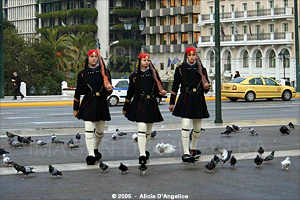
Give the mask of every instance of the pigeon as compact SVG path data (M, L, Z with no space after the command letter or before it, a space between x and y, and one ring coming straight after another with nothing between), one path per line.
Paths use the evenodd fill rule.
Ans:
M231 150L223 149L216 148L215 150L220 152L222 157L221 159L222 163L222 167L231 157L231 155L232 151Z
M249 131L251 135L258 135L258 133L251 127L249 127Z
M104 163L101 161L100 160L99 168L103 170L104 173L108 168L109 166Z
M17 172L17 173L21 171L21 166L16 163L13 164L13 165Z
M18 171L20 171L28 177L29 174L32 173L36 173L32 170L35 169L33 167L21 166L20 165L20 170Z
M79 145L75 145L73 140L71 139L67 144L68 148L72 149L72 150L76 148L79 148ZM72 144L72 142L73 142L73 143Z
M53 133L51 137L51 141L54 141L52 140L56 139L56 135Z
M31 137L25 138L21 136L17 136L17 140L21 143L28 144L30 144L31 140L32 142Z
M118 134L117 133L113 133L112 135L112 139L115 140L118 138Z
M132 139L136 142L138 141L138 135L139 134L135 133L132 135Z
M289 168L291 164L290 157L287 157L286 159L281 162L282 168L283 169L289 170L287 169Z
M235 132L238 132L243 130L244 129L238 126L233 124L232 127Z
M19 142L13 139L14 138L9 138L8 140L8 144L12 147L16 148L19 147L23 147L23 145Z
M4 150L6 149L0 148L0 155L2 156L4 154L8 154L10 153Z
M290 129L294 129L294 124L291 122L289 122L288 127L289 125Z
M7 155L6 157L6 154L3 154L3 161L6 165L7 166L8 166L14 163L11 158L10 159Z
M118 136L122 136L127 135L127 133L119 131L119 129L116 129L116 133Z
M264 149L261 147L259 147L258 152L260 157L262 157L263 152L264 154Z
M210 160L213 161L216 165L219 161L220 163L220 160L218 156L217 155L213 155L215 156Z
M151 132L151 138L154 138L155 137L157 133L156 130L155 130Z
M268 163L272 161L274 159L274 155L275 151L272 151L269 155L264 158L264 161L267 161Z
M231 166L234 167L234 166L237 162L236 158L235 158L233 154L230 160L231 161L229 161Z
M164 144L166 143L158 143L154 149L155 152L161 155L163 155L165 153L172 153L176 151L176 146L173 145L168 143Z
M17 135L16 135L7 131L6 130L6 134L8 138L14 138L15 136L19 136Z
M119 169L119 171L120 169L123 174L127 173L128 167L122 163L120 163Z
M209 171L213 170L216 166L215 162L212 160L210 162L205 165L205 168L209 170Z
M78 132L75 137L77 140L78 141L80 141L81 137L81 136Z
M62 176L62 172L61 172L57 169L51 165L49 165L49 173L53 176Z
M226 126L226 130L220 134L224 134L229 135L231 133L235 132L235 131L232 127L228 126Z
M257 167L263 163L264 159L260 157L259 156L258 154L254 160L254 162L257 166Z
M284 134L288 134L289 136L290 130L285 126L281 126L279 130L280 132L280 133Z
M59 144L64 144L64 142L58 139L54 138L52 139L52 143Z
M43 146L48 144L39 139L36 139L36 144L39 146Z

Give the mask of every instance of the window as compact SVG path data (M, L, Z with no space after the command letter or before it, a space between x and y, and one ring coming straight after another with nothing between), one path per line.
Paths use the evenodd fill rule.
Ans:
M248 68L249 66L249 56L248 51L245 51L243 54L243 66L244 68Z
M208 34L209 36L213 36L214 34L214 30L211 26L208 30Z
M224 19L225 17L225 5L221 5L221 18Z
M225 71L231 71L231 53L229 52L227 53L226 62L224 68Z
M170 36L170 44L177 44L177 33L171 33Z
M166 26L166 17L160 17L160 26Z
M150 26L156 26L156 19L157 18L153 17L148 19L150 19Z
M250 80L249 79L249 84L254 85L263 85L261 78L254 78Z
M214 12L213 6L209 6L209 13L211 14L215 13Z
M200 0L193 0L192 3L192 5L200 5Z
M177 16L170 16L170 25L177 25Z
M166 34L161 34L160 37L160 45L165 45L166 43Z
M164 70L164 63L160 63L160 70Z
M269 24L269 33L274 33L274 24Z
M193 20L192 18L193 22L191 23L198 23L198 14L193 14Z
M266 85L270 85L277 86L277 84L274 80L267 78L263 78L266 84Z
M156 9L156 1L148 1L150 5L150 9Z
M288 7L288 0L285 0L283 1L284 7Z
M275 1L271 0L269 2L269 8L274 8L274 2Z
M246 25L245 25L241 28L243 28L243 34L247 34L248 30L248 26Z
M177 7L178 4L177 3L178 0L170 0L170 7Z
M115 86L115 88L128 88L129 86L128 81L119 81Z
M188 15L182 15L181 18L181 24L188 24Z
M270 52L269 59L269 67L274 68L275 68L276 64L275 59L276 56L274 51L273 50Z
M243 10L246 11L247 11L247 3L243 3Z
M150 35L150 45L156 45L156 36L157 35L154 34Z
M283 23L283 32L288 32L288 23Z
M262 66L262 55L260 51L257 51L256 56L256 66L257 68L261 68Z
M235 9L235 5L234 4L230 4L231 12L232 12L236 11L233 9Z
M160 0L160 8L166 8L166 0Z
M174 70L174 64L171 64L171 70Z
M181 43L184 44L188 44L188 33L182 33L181 36Z
M187 6L188 4L188 0L181 0L181 6Z
M195 42L197 42L200 35L200 32L194 32L194 37L193 37Z
M211 52L209 58L210 64L210 68L214 68L215 66L215 56L214 52Z

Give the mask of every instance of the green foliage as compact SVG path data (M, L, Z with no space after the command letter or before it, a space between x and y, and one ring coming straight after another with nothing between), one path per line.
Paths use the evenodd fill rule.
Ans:
M126 39L122 40L120 40L118 44L119 46L128 47L132 46L133 48L134 44L134 40ZM141 44L142 46L142 41L140 40L136 40L136 45L137 49L140 49Z
M82 8L78 9L75 9L64 11L46 12L41 14L37 14L36 16L37 18L46 19L54 19L58 18L61 19L65 19L68 17L76 17L95 20L98 15L98 13L97 9L93 8Z
M95 33L98 29L97 25L91 24L77 24L79 25L65 26L61 26L53 28L42 28L38 29L38 32L43 34L44 35L48 29L49 30L58 29L59 35L74 33L75 34L79 32L83 32L88 33L92 32Z
M140 17L141 15L141 9L115 9L111 11L113 13L121 17L127 18L134 17Z

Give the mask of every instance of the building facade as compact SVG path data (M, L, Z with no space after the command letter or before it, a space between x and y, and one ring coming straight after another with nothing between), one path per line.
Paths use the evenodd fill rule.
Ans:
M38 0L2 0L3 4L3 14L6 19L14 24L17 29L18 33L18 34L23 35L26 40L30 40L30 39L35 37L38 35L37 30L39 27L38 21L36 18L36 14L40 12L39 8L36 2Z

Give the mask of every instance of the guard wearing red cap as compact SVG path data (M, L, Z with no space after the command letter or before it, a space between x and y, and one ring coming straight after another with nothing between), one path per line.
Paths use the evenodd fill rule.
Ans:
M203 83L204 79L208 80L206 69L202 65L200 59L197 60L196 48L192 47L187 47L185 53L184 60L182 64L176 68L174 76L174 80L172 88L170 103L169 108L170 112L173 112L173 115L182 118L182 125L181 136L183 149L184 153L182 157L182 162L188 162L193 163L199 159L201 151L196 149L196 145L199 137L200 137L201 123L203 118L209 118L209 115L206 104L204 94L208 92L210 86L208 82ZM191 142L189 141L190 119L192 119L193 123L193 130L191 134ZM178 90L181 85L181 92L179 96L175 108L174 106Z
M142 53L138 55L139 60L138 67L138 71L131 74L129 78L129 87L127 92L126 101L123 107L123 113L128 120L132 121L137 122L138 128L138 145L140 154L139 159L139 169L143 174L147 168L146 162L149 158L150 154L146 149L147 143L150 141L153 123L163 121L163 119L159 109L157 99L165 95L166 91L165 90L159 91L157 83L154 77L156 75L160 81L159 76L157 72L154 68L150 67L150 55L146 53Z
M88 152L88 156L86 158L86 163L89 165L94 165L96 161L102 159L102 154L98 151L98 147L104 135L104 129L105 121L110 121L111 119L109 109L107 103L107 98L112 92L111 88L105 88L102 74L100 66L98 64L98 60L103 58L99 58L99 53L95 50L89 50L87 53L86 61L84 70L79 72L77 78L77 84L74 97L73 109L73 113L76 118L84 120L85 124L85 139ZM111 82L109 70L105 69L105 74L109 77L109 81ZM84 96L80 104L80 95L84 95Z

